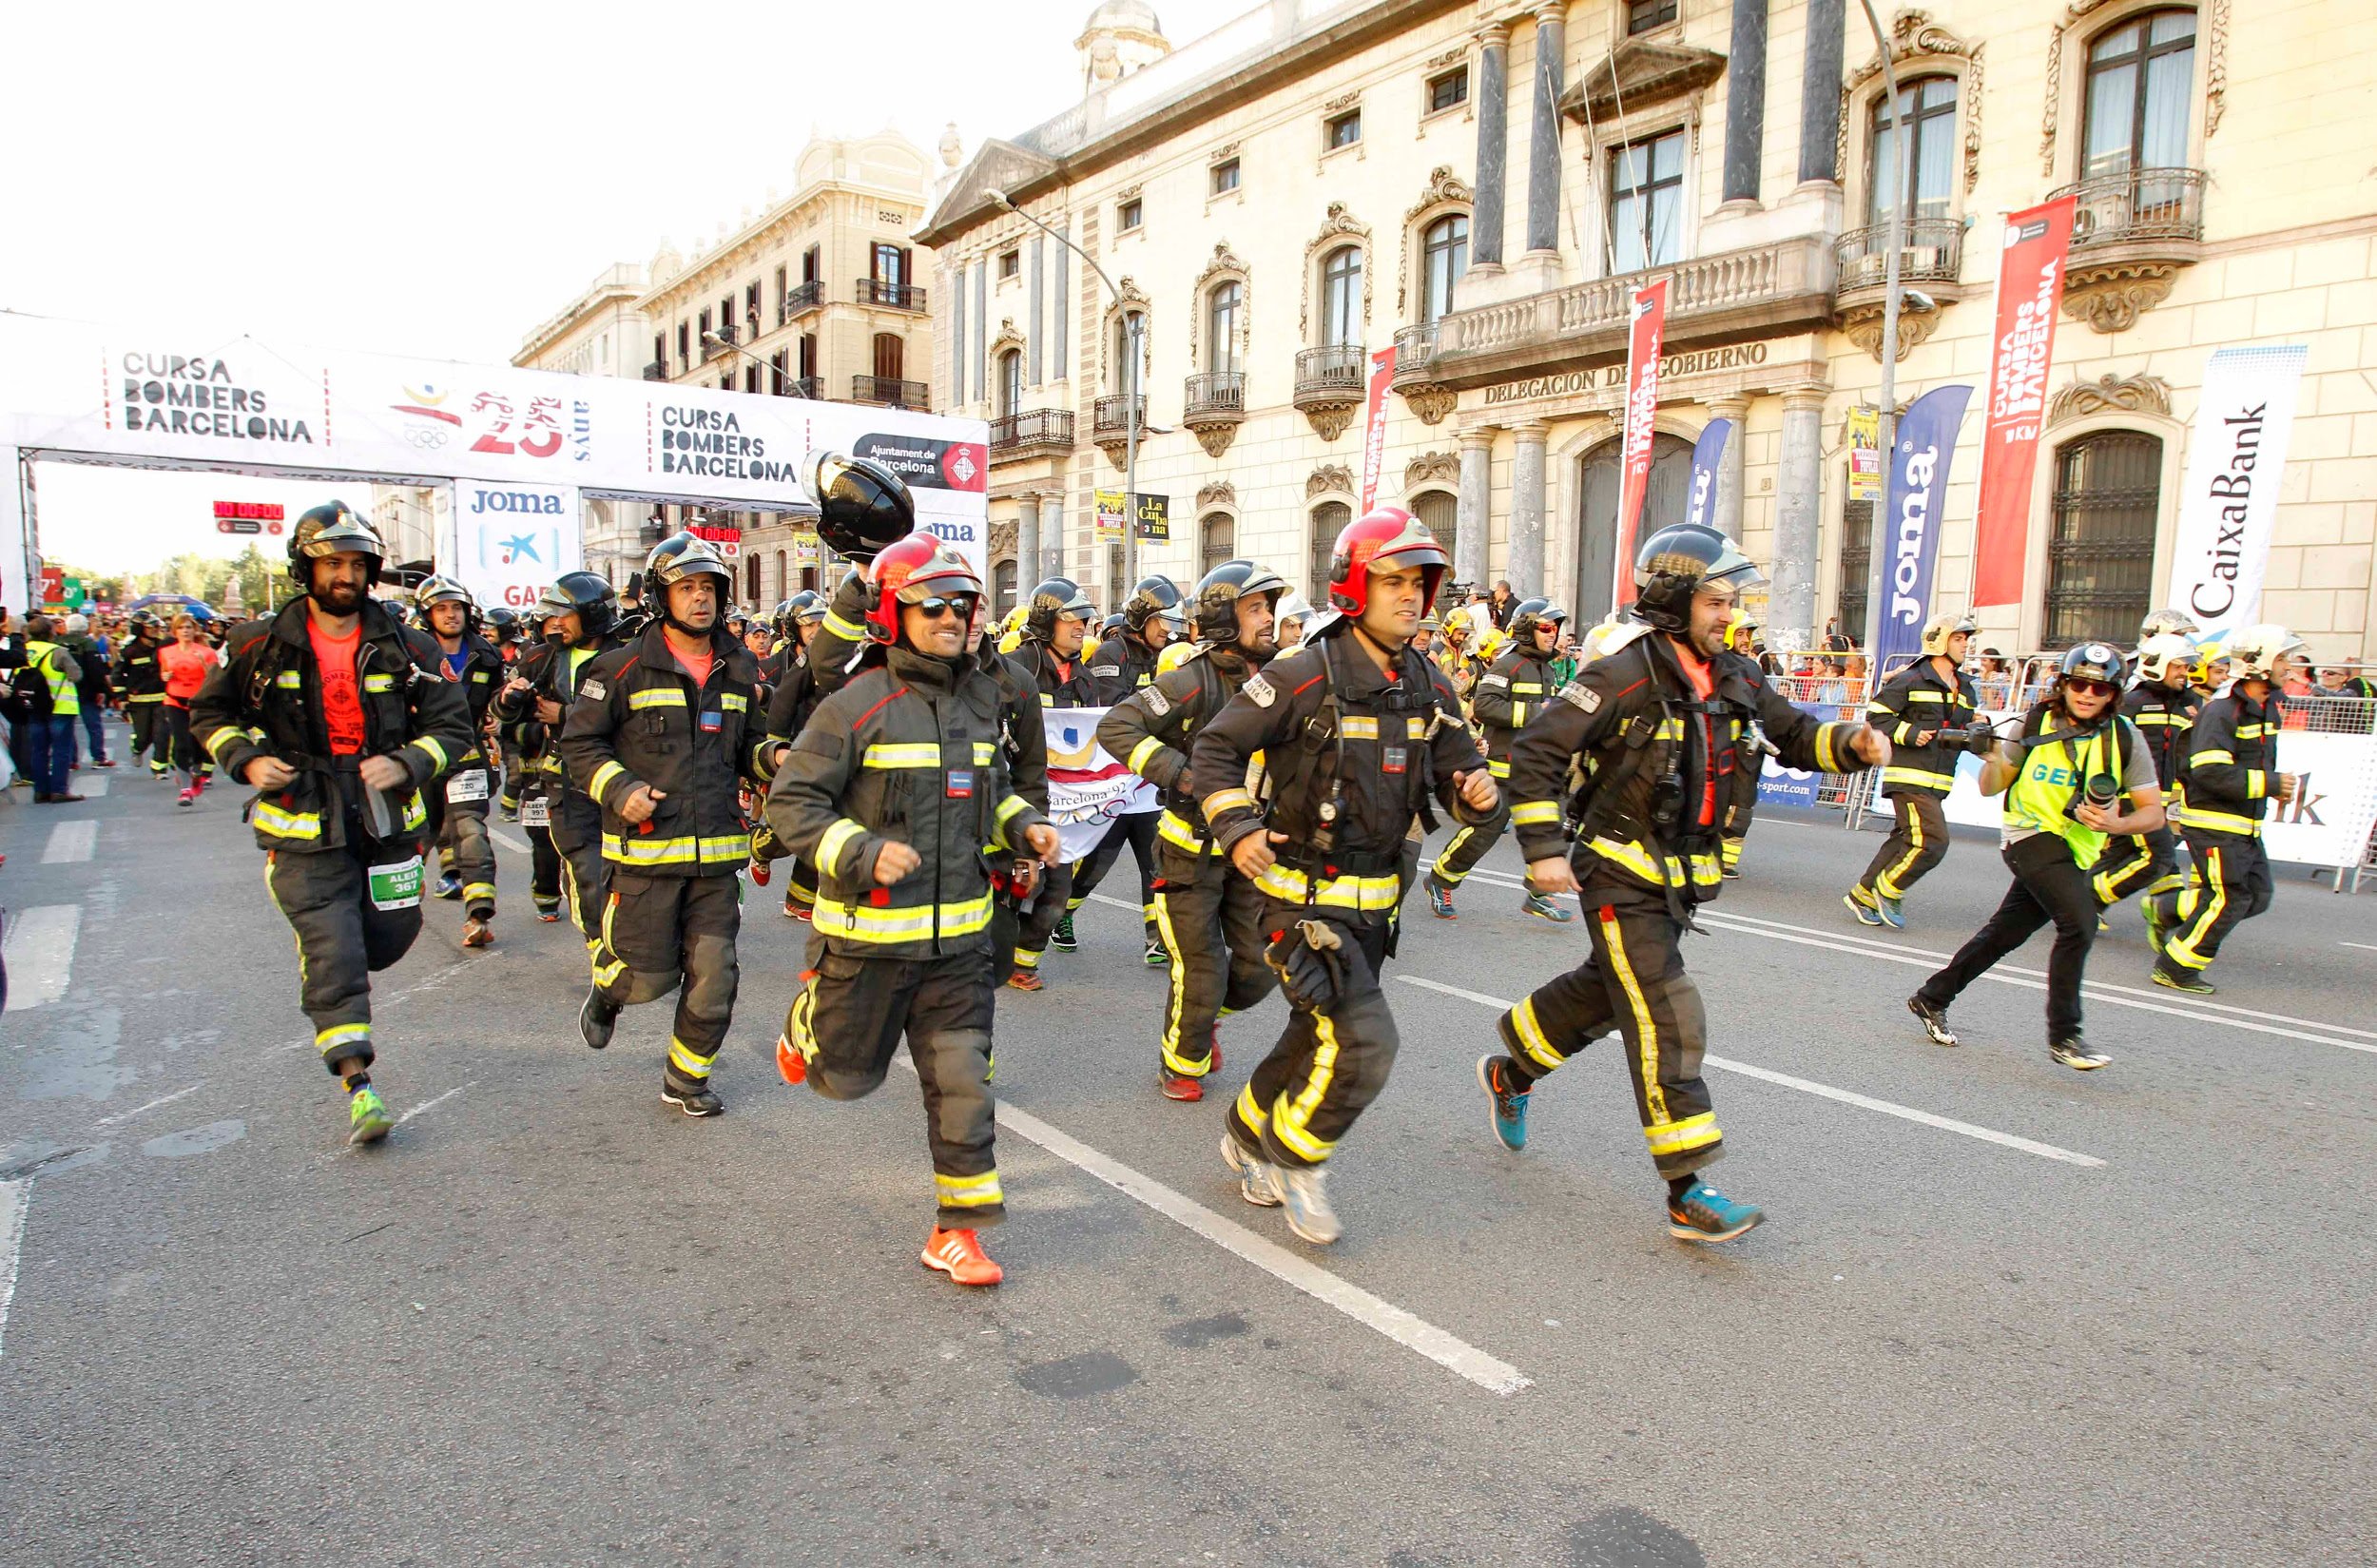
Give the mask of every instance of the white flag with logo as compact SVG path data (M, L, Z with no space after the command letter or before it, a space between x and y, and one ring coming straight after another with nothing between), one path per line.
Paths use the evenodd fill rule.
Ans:
M2207 638L2257 621L2299 383L2309 357L2307 345L2224 348L2211 355L2191 437L2167 602L2198 621Z

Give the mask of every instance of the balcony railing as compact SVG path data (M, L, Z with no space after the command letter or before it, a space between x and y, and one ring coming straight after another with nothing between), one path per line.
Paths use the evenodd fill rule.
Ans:
M1246 410L1246 375L1240 371L1219 371L1190 375L1186 381L1184 402L1184 419L1243 417Z
M647 364L643 370L643 378L647 380L664 381L669 379L669 374L665 361L653 361Z
M783 395L799 398L817 400L823 397L821 378L814 377L784 378L781 383Z
M2071 248L2075 254L2097 246L2141 241L2201 242L2203 229L2204 171L2174 167L2133 170L2084 180L2051 193L2051 198L2070 194L2077 199Z
M1147 421L1145 394L1132 395L1109 395L1098 397L1093 404L1093 434L1098 436L1122 436L1128 434L1133 404L1136 409L1136 421L1144 436Z
M856 297L860 303L919 312L926 310L926 291L918 284L882 280L870 277L858 280Z
M1963 223L1955 219L1916 219L1902 224L1901 279L1904 284L1959 282ZM1885 287L1888 251L1888 224L1878 224L1844 232L1834 242L1838 294L1846 295L1857 289Z
M928 411L929 396L926 383L895 378L860 375L853 377L852 399L857 402L879 404L904 410Z
M821 307L823 300L821 280L809 280L788 290L779 313L779 325L787 324L798 316Z
M1295 361L1294 397L1300 400L1312 396L1332 397L1349 395L1359 398L1363 389L1365 353L1361 343L1329 345L1299 351Z
M1042 409L1021 411L1000 416L990 420L990 449L995 458L1041 453L1070 453L1074 446L1075 416L1071 410Z
M1397 359L1394 379L1397 384L1426 378L1439 351L1441 329L1438 321L1399 328L1396 334Z

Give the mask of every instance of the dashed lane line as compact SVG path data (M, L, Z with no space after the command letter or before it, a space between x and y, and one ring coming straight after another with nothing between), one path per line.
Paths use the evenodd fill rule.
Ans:
M455 1087L402 1112L396 1118L396 1125L401 1126L416 1116L469 1088L471 1084L467 1083Z
M87 799L99 799L108 795L109 778L107 774L93 772L87 769L78 771L69 781L69 791L81 794Z
M58 1001L67 992L82 915L80 904L34 907L18 914L7 926L4 954L10 978L6 1012L13 1014ZM21 1037L12 1043L21 1050L25 1042Z
M1533 1381L1509 1364L1343 1279L1133 1169L1076 1140L1045 1122L1002 1101L996 1108L997 1123L1249 1264L1482 1388L1504 1397L1531 1385ZM913 1065L905 1056L894 1058L912 1073Z
M94 856L99 823L92 819L59 823L53 826L41 858L42 864L72 863L90 861Z
M383 994L375 994L371 999L376 1014L420 992L435 988L451 978L473 966L476 959L465 958L407 986ZM309 1034L275 1047L263 1054L268 1057L278 1054L314 1045L314 1036Z
M32 1183L29 1180L0 1180L0 1353L4 1353L7 1321L18 1272L19 1256Z
M142 1105L131 1110L97 1119L93 1125L99 1127L115 1125L131 1120L146 1113L187 1096L203 1087L203 1079L197 1083Z
M1829 1099L2057 1161L2091 1169L2105 1167L2104 1159L1818 1082L1710 1055L1702 1057L1705 1066L1755 1078ZM1400 975L1395 978L1411 985L1464 999L1502 1012L1516 1004L1508 1000L1417 976Z
M490 838L503 847L522 855L531 855L532 850L531 845L498 829L490 828Z

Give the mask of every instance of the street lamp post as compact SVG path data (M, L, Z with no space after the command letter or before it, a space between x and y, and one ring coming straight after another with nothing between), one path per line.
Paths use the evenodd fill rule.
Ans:
M703 342L712 344L742 357L770 372L775 377L779 392L788 396L790 383L782 369L771 361L762 360L755 355L713 330L703 333Z
M1121 582L1111 585L1112 609L1117 609L1137 577L1136 460L1141 431L1140 382L1143 356L1143 325L1139 319L1124 310L1124 302L1117 286L1093 257L1063 234L1016 205L1003 189L993 189L986 193L995 204L1020 217L1079 257L1104 283L1126 327L1129 367L1125 379L1126 454L1125 469L1126 486L1123 524L1123 570Z

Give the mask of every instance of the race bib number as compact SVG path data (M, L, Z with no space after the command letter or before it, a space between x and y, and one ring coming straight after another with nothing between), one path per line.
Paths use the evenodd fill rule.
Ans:
M489 775L484 768L472 768L453 775L446 782L445 798L449 803L463 803L485 801L489 795Z
M551 823L551 812L549 800L541 795L523 801L521 810L521 823L525 827L549 827Z
M1256 675L1247 681L1242 688L1243 693L1253 701L1260 707L1267 708L1276 701L1277 692L1263 675Z
M406 861L369 867L367 875L369 895L374 907L381 911L396 911L418 906L421 901L424 860L416 856Z

